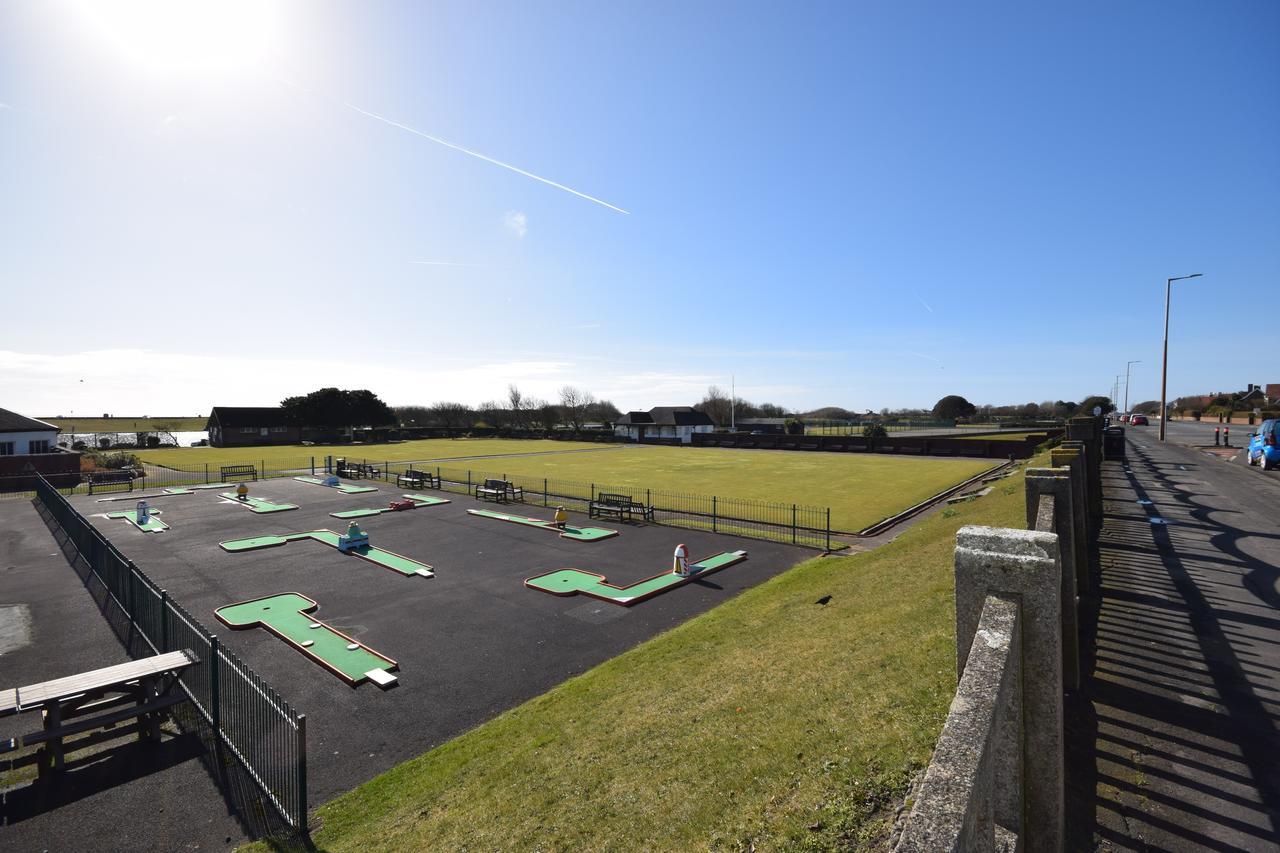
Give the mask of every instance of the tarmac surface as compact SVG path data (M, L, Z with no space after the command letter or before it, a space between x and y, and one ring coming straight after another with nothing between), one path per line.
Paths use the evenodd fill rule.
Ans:
M590 522L622 533L599 543L563 540L549 531L468 515L464 510L486 505L466 496L442 493L452 503L359 519L374 545L433 566L435 577L404 576L310 540L250 552L228 553L218 547L219 541L321 529L344 530L347 522L328 516L331 511L384 506L403 491L384 487L375 493L350 495L286 478L251 483L251 496L301 505L300 510L257 515L208 491L154 499L170 530L151 534L101 514L131 506L133 500L98 502L107 495L75 496L70 501L110 540L307 717L309 798L312 807L499 714L784 570L817 552L789 546L649 524ZM22 836L0 835L0 847L70 849L90 831L98 849L148 849L148 839L129 836L119 817L140 814L153 849L243 842L247 831L226 829L228 808L198 761L186 760L181 783L148 774L26 820ZM26 647L30 662L11 671L7 653L1 687L89 669L126 659L95 604L27 501L0 503L0 530L20 529L19 538L0 539L0 567L16 566L32 580L0 601L30 604L36 640ZM214 619L215 607L284 592L298 592L319 602L315 617L398 662L397 687L350 686L264 629L232 630ZM556 569L577 568L605 575L614 584L625 585L670 569L673 546L683 542L694 560L723 551L746 550L748 560L628 608L579 595L564 598L524 587L524 578ZM515 502L513 512L550 518L554 510ZM178 790L189 809L155 810ZM586 518L571 513L570 523L586 524Z
M1128 463L1104 462L1105 519L1099 545L1100 587L1082 602L1082 635L1097 638L1082 654L1088 675L1081 692L1067 702L1068 850L1280 850L1280 473L1245 467L1235 451L1198 449L1193 445L1212 444L1212 425L1174 423L1162 445L1155 426L1127 428Z

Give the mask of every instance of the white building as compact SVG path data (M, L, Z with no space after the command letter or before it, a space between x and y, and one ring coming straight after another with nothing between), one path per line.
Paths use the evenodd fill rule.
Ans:
M46 454L56 451L57 436L60 431L59 427L0 408L0 456Z
M641 441L647 438L679 439L684 444L691 443L693 433L712 433L715 428L714 422L705 414L687 406L655 407L646 412L632 411L615 422L615 434L628 437L635 441Z

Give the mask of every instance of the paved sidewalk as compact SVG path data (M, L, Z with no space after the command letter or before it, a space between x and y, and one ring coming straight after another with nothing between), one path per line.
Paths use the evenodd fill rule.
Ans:
M1067 732L1069 850L1219 849L1280 850L1280 593L1280 487L1251 471L1185 447L1160 444L1144 435L1130 440L1128 465L1104 463L1105 518L1100 545L1100 583L1082 604L1082 631L1097 638L1082 660L1089 675L1079 695L1068 697Z

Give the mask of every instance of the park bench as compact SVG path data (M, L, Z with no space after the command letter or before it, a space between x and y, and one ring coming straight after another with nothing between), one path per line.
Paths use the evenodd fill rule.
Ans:
M523 489L507 481L499 479L487 479L475 486L475 497L480 500L491 500L504 503L513 500L523 501Z
M100 491L110 487L126 486L128 491L133 491L133 472L126 470L105 470L89 472L88 477L88 494L92 495L96 488Z
M251 464L246 465L239 465L221 466L220 471L221 480L224 482L239 482L247 479L255 481L258 479L257 467Z
M589 503L588 510L588 518L601 517L608 515L616 517L620 522L624 520L632 520L634 514L639 514L644 520L653 521L653 508L635 500L629 495L602 493Z
M361 463L347 462L342 459L338 459L337 476L350 479L381 479L381 471L376 465Z
M17 688L0 691L0 716L39 711L43 721L42 730L0 742L0 752L44 743L37 757L40 776L50 769L62 770L64 757L63 738L98 729L109 729L126 720L137 719L139 740L158 740L163 710L187 700L185 692L173 689L183 671L199 661L191 651L183 650L153 656L75 675Z
M397 487L420 488L441 488L439 477L431 472L425 472L410 468L397 475L396 482Z

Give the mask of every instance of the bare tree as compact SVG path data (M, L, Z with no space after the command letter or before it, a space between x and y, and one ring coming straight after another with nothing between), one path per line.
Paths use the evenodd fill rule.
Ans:
M571 386L564 386L560 391L561 404L563 417L568 421L574 432L580 432L588 410L595 402L594 395L590 392Z
M717 385L708 387L707 396L692 408L707 415L717 425L728 425L731 418L731 400Z
M507 425L510 421L509 413L501 403L490 399L480 404L478 412L485 424L496 429L500 429Z
M429 407L431 420L437 425L453 429L470 427L474 420L475 412L467 405L455 402L440 402Z
M538 425L547 432L554 431L561 421L561 414L560 407L555 404L535 398L531 398L526 401L528 411L535 417Z
M528 425L528 402L515 384L511 383L508 387L508 401L509 413L513 426L518 429L525 429Z

